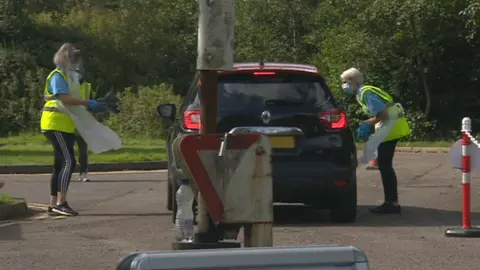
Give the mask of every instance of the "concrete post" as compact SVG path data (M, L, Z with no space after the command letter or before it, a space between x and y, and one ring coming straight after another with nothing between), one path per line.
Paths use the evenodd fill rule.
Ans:
M273 246L273 195L271 169L270 145L266 136L262 136L259 146L256 150L256 158L254 176L255 189L251 193L251 195L259 205L253 209L257 212L252 216L259 217L264 217L263 222L256 222L244 225L244 247L266 247Z
M251 224L246 224L244 227L244 247L268 247L273 246L273 223L253 223Z
M206 135L216 132L217 110L217 71L233 69L234 26L235 20L234 21L235 0L199 0L200 15L199 16L198 39L198 49L197 68L200 72L201 91L200 92L200 114L201 122L200 135ZM212 241L211 231L208 212L201 194L198 195L198 207L196 239L200 242L204 242Z

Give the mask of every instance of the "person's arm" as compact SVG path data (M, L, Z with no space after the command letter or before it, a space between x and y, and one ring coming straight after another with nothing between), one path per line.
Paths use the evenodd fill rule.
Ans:
M88 107L88 100L77 99L72 97L70 94L57 94L58 98L63 104L68 105L82 105L86 107Z
M50 91L51 89L53 95L59 99L63 104L68 105L82 105L86 107L88 107L88 100L77 99L72 97L69 92L68 88L68 84L60 73L55 73L52 77L50 81Z
M387 106L386 102L376 94L374 93L366 93L364 97L366 105L370 111L374 116L365 121L369 124L373 126L379 122L388 119Z

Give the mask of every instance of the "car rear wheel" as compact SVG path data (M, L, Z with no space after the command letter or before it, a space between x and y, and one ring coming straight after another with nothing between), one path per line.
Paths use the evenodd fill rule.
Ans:
M176 191L175 189L174 191L174 186L172 183L176 182L175 181L172 170L174 170L169 166L168 170L167 185L167 210L172 211L173 209L174 195Z
M178 188L177 187L175 184L172 184L170 191L172 194L171 200L172 208L172 221L175 225L175 220L177 211L176 194Z
M168 182L167 193L167 210L172 211L173 207L173 191L172 193L173 188L172 185L169 180Z
M339 223L350 223L355 222L357 213L357 186L355 180L354 183L346 190L339 191L334 198L334 199L330 208L330 218L332 222Z

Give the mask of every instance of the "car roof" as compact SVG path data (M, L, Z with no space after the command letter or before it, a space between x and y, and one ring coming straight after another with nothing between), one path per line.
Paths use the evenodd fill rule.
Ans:
M314 73L319 74L318 70L315 66L311 65L300 64L286 63L264 63L253 62L249 63L234 63L233 67L234 71L233 72L237 71L258 70L279 70L292 71L303 72Z

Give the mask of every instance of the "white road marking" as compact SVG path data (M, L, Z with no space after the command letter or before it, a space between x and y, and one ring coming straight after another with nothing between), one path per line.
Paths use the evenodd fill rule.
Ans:
M34 208L38 209L47 210L47 209L49 205L45 204L35 203L29 203L31 202L27 203L28 207L30 208Z

